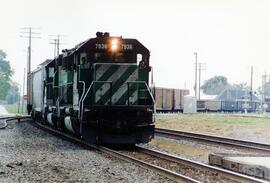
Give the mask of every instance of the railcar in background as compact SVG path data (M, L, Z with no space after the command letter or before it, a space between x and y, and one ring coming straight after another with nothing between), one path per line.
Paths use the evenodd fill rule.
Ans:
M221 101L219 100L197 100L197 111L200 112L220 112L221 110Z
M155 87L153 88L152 89L153 95L155 99L156 103L156 108L157 112L181 112L183 111L184 101L184 97L185 95L189 95L189 90L183 89L167 88L159 87Z

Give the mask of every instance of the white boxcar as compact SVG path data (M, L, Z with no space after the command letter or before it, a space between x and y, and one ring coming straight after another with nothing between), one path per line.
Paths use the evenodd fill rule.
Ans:
M195 97L193 96L184 96L184 104L183 113L196 113L197 111L197 101Z
M189 90L185 89L181 89L180 92L181 90L180 98L181 96L180 104L181 102L181 108L183 111L184 105L184 97L187 95L189 95Z
M41 112L43 105L43 76L44 72L42 68L38 68L32 72L32 87L33 91L31 91L32 103L32 107L34 111L38 111Z

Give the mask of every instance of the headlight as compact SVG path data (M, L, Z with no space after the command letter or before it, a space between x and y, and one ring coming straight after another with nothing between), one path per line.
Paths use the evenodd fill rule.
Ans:
M116 51L118 48L118 40L117 39L113 39L111 42L111 47L112 51Z
M117 45L118 41L117 39L113 39L112 41L112 45Z

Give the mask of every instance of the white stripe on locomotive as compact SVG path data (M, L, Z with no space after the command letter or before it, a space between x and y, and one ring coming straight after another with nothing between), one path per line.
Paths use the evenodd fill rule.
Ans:
M122 95L128 91L128 87L127 82L136 81L138 77L138 70L136 69L128 78L124 84L114 93L112 97L112 101L113 103L117 103ZM135 95L132 96L131 94L130 98L130 103L132 103L136 101L137 99L137 92L136 90ZM128 70L128 67L127 68ZM131 87L131 84L130 85ZM126 101L127 103L127 100Z

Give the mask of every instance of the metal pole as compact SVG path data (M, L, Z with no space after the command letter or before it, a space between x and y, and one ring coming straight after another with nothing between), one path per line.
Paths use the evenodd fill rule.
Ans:
M199 63L199 101L200 99L200 94L201 80L201 63Z
M253 89L253 66L251 66L251 80L250 93L250 101L252 101Z
M60 39L60 35L57 35L57 56L59 56L59 49Z
M153 72L153 66L151 69L151 86L153 86L154 82L154 77L153 79L154 76L154 72L153 74L154 70Z
M264 81L264 102L266 102L266 86L267 88L266 83L266 72L265 70Z
M28 63L27 74L30 74L31 70L31 44L32 30L30 26L29 31L29 40L28 55Z
M19 86L19 92L20 90L19 95L18 108L17 112L19 115L20 111L20 107L21 99L22 89L20 84Z
M56 51L57 53L56 49L57 51L56 44L56 38L54 41L54 58L56 58Z
M31 31L36 28L28 27L23 27L25 28L21 28L28 31L26 32L21 32L22 35L19 37L26 38L27 38L29 42L28 49L27 66L27 70L26 75L27 81L26 85L27 89L26 88L27 94L28 95L30 95L30 82L29 78L30 80L31 66L31 52L32 48L31 47L32 39L35 38L39 38L41 37L33 36L33 34L38 35L39 33ZM32 99L28 96L27 100L27 104L30 104Z
M195 93L195 97L197 100L197 54L198 56L197 52L193 53L195 54L195 84L194 89Z
M26 70L24 67L24 71L23 82L23 89L22 94L24 97L25 85L25 80ZM25 113L24 109L25 101L24 103L24 98L22 98L22 113ZM28 88L27 87L27 89L28 89Z

